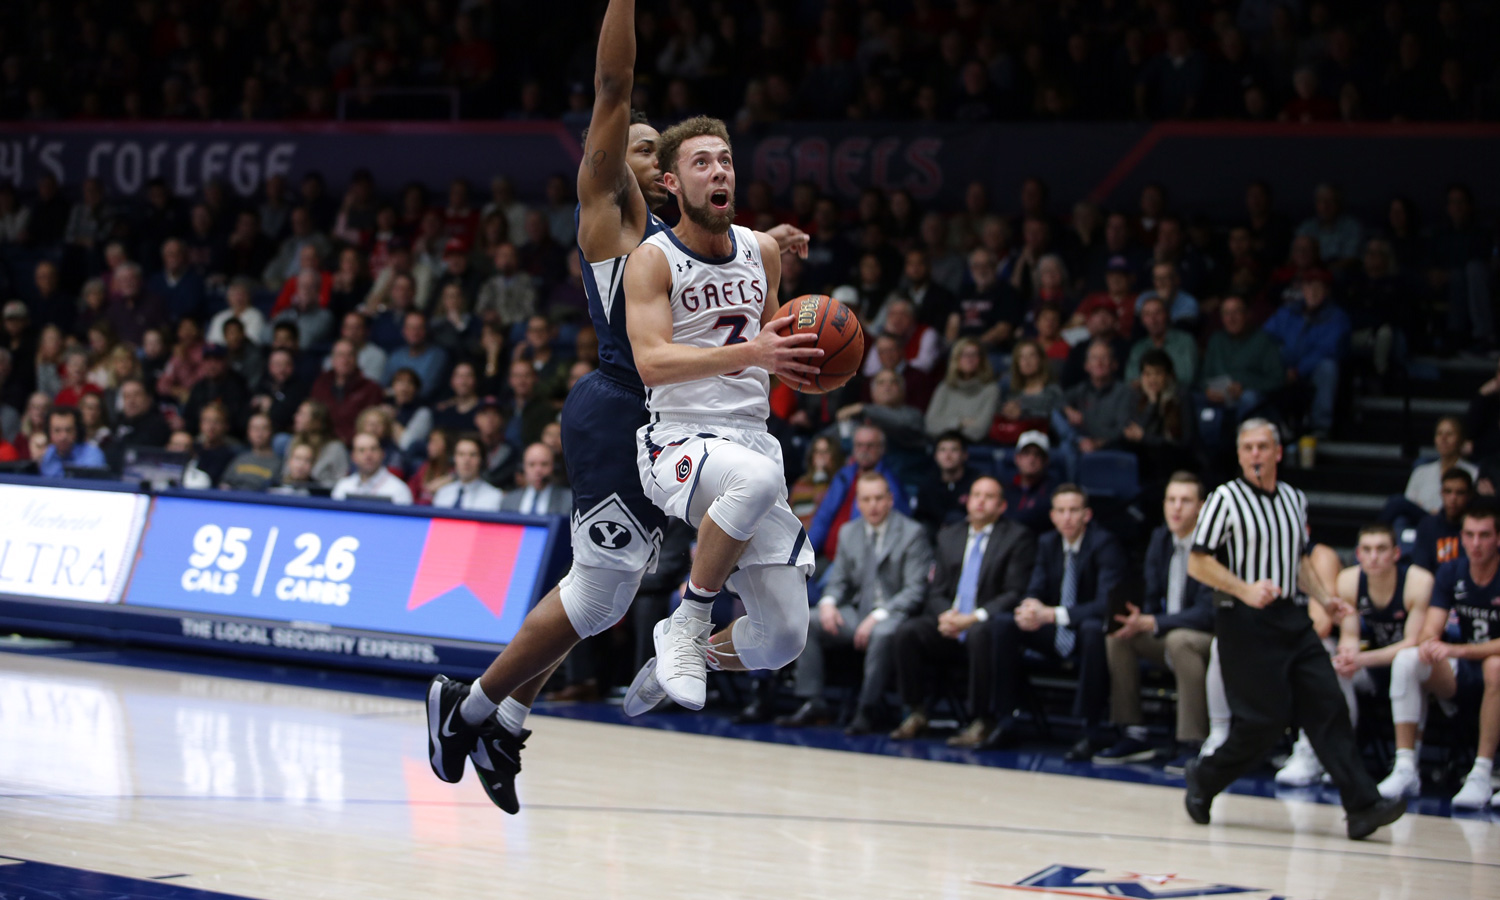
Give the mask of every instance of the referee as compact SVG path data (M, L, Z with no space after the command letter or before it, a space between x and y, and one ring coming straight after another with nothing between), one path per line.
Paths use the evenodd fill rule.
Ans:
M1314 632L1308 614L1293 601L1298 588L1327 608L1330 598L1316 573L1300 564L1309 546L1305 496L1299 490L1277 482L1277 466L1283 455L1276 426L1258 417L1241 424L1236 444L1242 475L1216 489L1208 498L1194 534L1188 574L1215 590L1216 628L1224 684L1233 715L1229 737L1212 755L1188 763L1186 809L1195 823L1208 824L1211 800L1240 776L1261 763L1293 722L1302 728L1339 791L1347 814L1348 837L1359 840L1399 818L1405 810L1404 798L1383 799L1360 760L1349 715L1328 653Z

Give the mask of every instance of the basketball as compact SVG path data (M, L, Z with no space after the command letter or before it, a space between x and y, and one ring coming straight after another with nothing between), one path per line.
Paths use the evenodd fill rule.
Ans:
M794 387L803 393L818 394L829 392L843 386L857 373L864 358L864 334L858 318L850 308L834 298L824 295L803 295L786 304L793 321L788 334L814 333L818 340L810 346L822 350L825 354L818 362L822 371L806 386Z

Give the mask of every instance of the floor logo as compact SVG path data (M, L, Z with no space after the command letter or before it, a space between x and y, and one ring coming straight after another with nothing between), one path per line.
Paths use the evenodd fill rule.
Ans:
M1002 889L1095 898L1133 898L1137 900L1176 900L1180 898L1233 897L1239 900L1292 900L1268 889L1202 881L1175 874L1143 873L1063 865L1053 865L1019 881L1009 884L982 882L976 884Z

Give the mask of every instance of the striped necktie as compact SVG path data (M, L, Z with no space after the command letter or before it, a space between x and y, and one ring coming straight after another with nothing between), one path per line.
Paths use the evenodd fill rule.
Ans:
M1065 549L1065 565L1060 593L1061 607L1069 610L1070 614L1077 601L1077 586L1076 553ZM1071 627L1057 626L1055 636L1055 648L1059 655L1065 658L1070 656L1076 643L1076 635Z

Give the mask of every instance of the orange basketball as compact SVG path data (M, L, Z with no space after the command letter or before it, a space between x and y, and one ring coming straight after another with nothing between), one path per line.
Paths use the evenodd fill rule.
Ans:
M811 333L817 336L816 343L809 346L823 350L824 356L818 361L822 372L813 378L812 384L798 388L802 393L819 394L828 392L843 386L857 373L864 359L864 334L858 318L852 310L841 302L826 295L804 295L789 302L785 307L793 320L787 334Z

